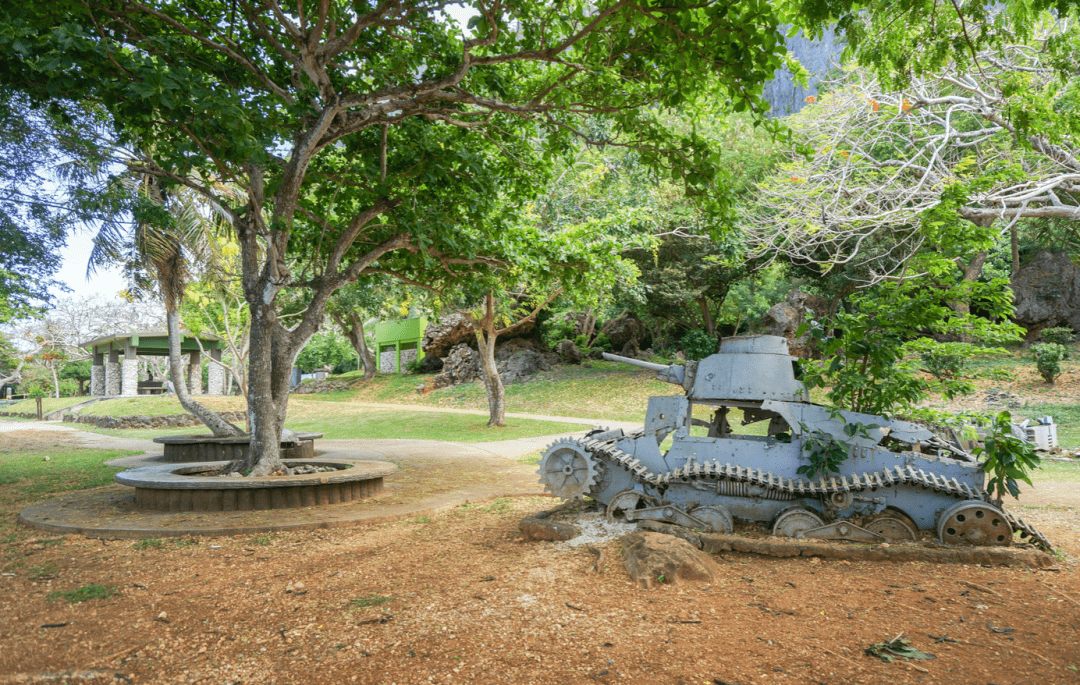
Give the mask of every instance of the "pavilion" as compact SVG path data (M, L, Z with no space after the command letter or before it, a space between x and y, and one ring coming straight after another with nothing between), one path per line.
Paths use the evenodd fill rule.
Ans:
M91 396L134 396L139 394L140 387L148 392L164 387L162 383L140 382L138 356L168 356L168 331L150 330L112 335L92 340L81 345L94 355L91 370ZM211 334L192 335L184 334L181 339L181 354L188 354L188 380L189 392L194 395L203 395L202 381L201 354L204 349L208 352L212 360L220 362L221 352L225 345L221 339ZM225 390L225 371L222 365L211 363L208 370L208 395L223 395Z

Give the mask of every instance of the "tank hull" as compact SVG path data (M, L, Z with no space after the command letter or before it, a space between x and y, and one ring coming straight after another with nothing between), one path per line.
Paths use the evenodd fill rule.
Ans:
M1048 549L1050 543L1033 528L994 505L984 488L986 476L973 456L915 423L828 408L810 403L782 337L754 336L723 340L719 353L686 368L649 366L664 380L684 386L685 395L650 398L644 427L631 433L597 429L581 440L558 440L545 451L538 473L548 489L559 497L591 497L605 506L611 518L648 519L727 533L740 521L764 525L772 534L879 542L936 536L945 543L1009 545L1017 533ZM820 461L825 449L840 457L827 466Z

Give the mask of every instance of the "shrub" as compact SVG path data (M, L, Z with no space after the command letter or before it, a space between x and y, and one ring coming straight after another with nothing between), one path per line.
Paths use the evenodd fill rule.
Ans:
M575 322L566 320L563 316L557 316L543 322L541 326L541 336L545 343L549 348L553 348L560 342L565 339L571 339L575 326Z
M699 360L716 353L718 344L717 338L703 331L698 330L694 330L687 333L680 341L688 360Z
M1066 347L1065 359L1069 359L1068 347L1073 341L1074 334L1070 327L1054 327L1041 330L1041 339L1047 343L1055 343Z
M1046 382L1052 384L1062 371L1060 363L1066 356L1067 351L1064 345L1056 343L1039 343L1032 346L1030 351L1039 372Z
M958 378L963 374L967 360L963 355L945 353L941 352L928 352L919 356L929 373L939 380Z
M423 368L423 360L419 359L410 360L403 365L406 373L416 374L420 372Z

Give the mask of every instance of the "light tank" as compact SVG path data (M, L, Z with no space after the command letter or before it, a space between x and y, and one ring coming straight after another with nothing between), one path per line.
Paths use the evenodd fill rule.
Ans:
M824 538L871 542L913 541L933 535L945 544L1011 545L1016 532L1047 550L1051 546L1042 533L995 505L984 488L985 473L970 454L918 424L850 411L840 411L811 403L807 389L798 379L798 360L788 354L787 339L775 336L743 336L722 339L718 353L697 362L668 366L607 354L603 357L656 371L658 379L683 387L684 395L650 397L644 427L633 431L598 429L579 439L563 438L545 448L537 473L547 490L564 499L591 497L605 506L609 519L658 521L721 534L732 533L736 521L764 524L774 535L799 538ZM831 440L848 452L837 472L806 474L814 448Z

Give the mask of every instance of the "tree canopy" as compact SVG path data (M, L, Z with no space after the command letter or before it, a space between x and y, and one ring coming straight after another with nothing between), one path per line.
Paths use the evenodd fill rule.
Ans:
M810 0L788 5L757 0L734 3L719 0L651 2L573 0L561 3L476 0L464 31L441 1L391 0L377 4L303 0L285 7L276 0L60 0L48 3L7 3L0 11L0 82L41 102L92 101L112 118L118 141L135 151L127 166L168 193L171 186L186 186L223 211L235 228L242 264L242 283L252 322L249 392L255 476L276 467L293 360L324 321L327 301L336 290L378 265L394 273L460 273L480 264L511 269L492 254L512 213L495 211L502 195L525 203L550 178L552 159L568 150L570 141L633 148L647 166L661 170L720 211L730 204L718 153L693 127L671 128L660 116L664 108L713 100L754 115L764 127L780 131L781 125L766 119L760 88L787 59L780 26L784 20L819 28L834 17L858 18L861 2ZM278 319L277 296L288 286L306 290L306 310L286 325ZM868 21L921 16L936 0L920 0L914 5L873 7ZM585 115L602 116L608 124L602 132L585 127ZM1009 7L1045 6L1047 0L1013 0ZM933 31L934 45L962 33ZM219 187L240 188L239 199L224 197Z

